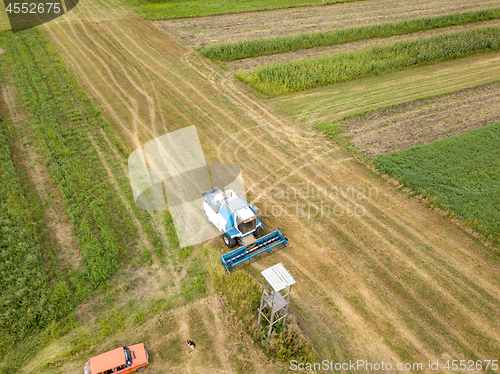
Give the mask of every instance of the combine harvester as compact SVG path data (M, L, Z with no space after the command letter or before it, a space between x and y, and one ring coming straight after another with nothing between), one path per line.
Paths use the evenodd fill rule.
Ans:
M203 193L204 200L203 205L205 213L209 221L217 227L220 231L224 232L223 237L224 242L229 248L233 248L237 243L242 247L227 253L221 256L222 262L226 269L230 273L243 267L258 259L274 252L287 246L287 239L278 228L271 233L259 238L260 231L264 231L264 227L262 223L264 216L257 216L258 209L252 204L248 204L244 195L239 192L235 187L226 187L223 192L217 187Z

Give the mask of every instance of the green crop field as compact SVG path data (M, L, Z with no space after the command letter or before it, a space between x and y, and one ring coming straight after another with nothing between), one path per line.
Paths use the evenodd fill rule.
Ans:
M142 17L149 20L156 20L206 16L225 14L288 8L315 5L324 5L357 1L364 1L362 0L325 0L324 2L316 0L288 0L284 1L276 0L245 0L229 1L207 0L172 0L168 1L156 0L143 1L139 0L125 0L126 3L134 7L136 12Z
M484 10L455 13L432 17L413 19L390 23L342 29L324 33L313 33L290 36L252 40L226 44L221 44L208 47L202 47L198 50L207 57L213 60L227 62L241 59L273 54L314 47L345 43L373 38L407 34L419 31L423 31L495 19L500 18L500 8L493 8Z
M376 159L376 163L382 171L398 178L407 186L428 197L435 200L438 205L453 212L472 227L493 241L498 243L500 239L500 146L500 122L476 129L462 134L380 157Z
M2 75L11 78L18 92L18 104L27 114L27 118L22 122L23 136L33 144L37 144L50 173L50 177L62 194L63 204L74 227L78 242L78 249L82 254L84 267L75 268L74 264L61 262L55 254L58 250L46 242L38 241L32 230L43 230L43 219L37 211L37 206L24 201L23 188L19 186L4 138L0 139L2 158L2 222L9 225L10 235L2 238L5 248L1 253L2 260L2 312L0 348L1 353L15 349L21 338L64 316L96 289L105 287L107 281L117 270L124 260L130 260L135 250L137 232L125 207L107 183L107 173L88 137L90 131L101 146L105 144L99 130L110 128L68 71L43 34L35 29L14 34L3 34L0 47L4 48ZM149 228L157 254L161 254L161 244L143 212L144 225ZM4 128L12 134L16 135L13 125L5 121ZM42 261L51 265L45 270ZM48 286L49 275L53 285Z
M0 321L0 354L4 355L9 349L36 329L52 320L64 310L66 284L62 280L57 287L50 287L48 270L44 264L53 261L53 248L43 244L44 232L43 224L40 220L41 216L41 211L32 192L25 188L21 183L4 134L4 127L8 136L12 137L12 128L9 122L0 120L2 127L0 131L0 174L2 181L0 185L0 223L1 227L0 244L0 313L2 317Z
M381 47L370 47L355 51L340 52L336 54L294 61L288 63L267 65L255 68L249 72L237 71L237 77L261 91L268 94L283 94L325 85L349 81L379 74L388 71L419 66L487 52L492 52L500 49L499 28L491 27L442 35L411 41L404 41Z

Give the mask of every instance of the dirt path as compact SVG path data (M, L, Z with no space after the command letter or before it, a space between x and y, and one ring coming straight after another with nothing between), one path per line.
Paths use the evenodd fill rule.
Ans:
M392 22L410 18L430 17L450 13L481 9L500 6L500 2L496 0L485 0L480 2L473 0L414 0L402 2L397 0L370 0L339 4L317 7L309 7L237 14L162 21L157 21L156 25L186 45L194 47L211 45L263 38L282 36L313 32L323 32L338 28L369 25L380 23Z
M166 132L192 125L197 126L207 162L231 162L240 166L251 195L259 197L258 205L268 217L267 227L281 227L288 235L293 246L260 261L250 269L253 273L282 260L296 278L297 284L293 292L294 314L312 339L321 359L355 360L364 359L374 362L424 362L451 357L490 359L500 353L500 323L496 317L500 308L500 265L490 259L489 250L459 226L426 207L375 174L343 151L328 143L323 136L278 114L245 86L151 24L131 17L118 18L123 10L110 4L89 0L83 13L73 12L73 18L57 20L44 28L55 48L61 54L81 83L102 107L103 112L130 147ZM373 11L386 11L387 1L370 1ZM230 342L235 341L230 332L215 331L214 336ZM473 7L472 2L441 2L449 6ZM219 314L216 304L209 304L212 314ZM217 355L224 368L228 367L223 355ZM265 360L261 367L263 373L270 368ZM254 354L254 360L260 363L261 356ZM93 18L110 20L96 23ZM296 203L300 210L293 211Z
M414 33L384 38L377 38L338 45L322 47L316 47L308 49L294 51L272 55L239 60L225 64L230 70L249 70L257 66L272 63L286 63L294 60L314 57L322 55L328 55L343 51L356 50L373 46L381 46L394 43L400 41L415 40L431 36L485 27L500 26L500 19L491 21L444 28L441 29Z

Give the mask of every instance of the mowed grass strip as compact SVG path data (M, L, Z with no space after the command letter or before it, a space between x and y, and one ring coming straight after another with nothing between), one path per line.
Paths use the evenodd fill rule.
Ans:
M198 50L207 57L215 61L228 62L248 58L274 54L320 46L325 46L375 38L407 34L419 31L423 31L496 19L500 18L500 8L489 9L450 14L439 16L405 20L397 22L341 29L328 32L310 33L293 36L260 39L217 45L209 47L202 47Z
M149 20L159 20L194 17L217 15L226 14L289 8L316 5L324 5L340 3L344 3L365 0L326 0L323 2L315 0L241 0L231 1L209 0L148 0L144 1L140 0L124 0L126 4L134 7L136 12L142 17Z
M289 63L264 65L248 72L238 71L235 75L243 81L250 84L260 91L269 94L284 94L326 85L349 81L379 74L383 72L420 66L477 54L496 51L500 50L500 27L491 27L434 36L418 40L404 41L385 46L364 48L360 50L342 52L331 55L293 61Z
M473 228L495 243L500 243L500 168L500 122L477 129L471 130L465 133L411 148L377 158L375 162L382 171L399 179L407 186L428 197L432 203L453 212Z

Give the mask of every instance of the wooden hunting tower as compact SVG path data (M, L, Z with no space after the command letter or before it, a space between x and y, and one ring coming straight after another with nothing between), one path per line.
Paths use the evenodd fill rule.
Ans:
M281 262L261 272L265 279L262 289L262 295L259 309L258 324L259 326L263 316L269 323L269 329L267 337L269 338L274 324L282 320L282 327L284 327L287 317L290 313L289 308L289 301L292 285L295 284L295 280ZM270 321L266 316L263 311L268 307L269 307L271 311Z

